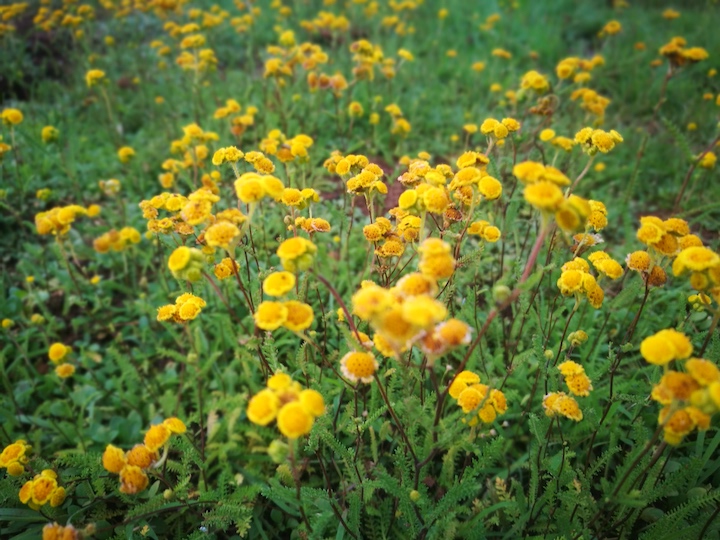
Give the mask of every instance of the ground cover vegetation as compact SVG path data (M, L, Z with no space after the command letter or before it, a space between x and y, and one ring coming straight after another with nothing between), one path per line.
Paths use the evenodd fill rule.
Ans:
M0 537L5 538L628 538L718 538L720 534L720 369L720 289L718 153L720 14L715 1L662 5L656 2L337 0L320 1L46 0L0 5L0 216L2 255L0 353Z

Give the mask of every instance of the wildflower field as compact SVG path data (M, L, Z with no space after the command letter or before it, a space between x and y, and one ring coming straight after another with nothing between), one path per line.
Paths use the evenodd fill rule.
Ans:
M720 6L712 0L666 4L653 1L285 0L44 0L0 5L0 293L0 539L381 539L524 538L676 540L720 538L720 166Z

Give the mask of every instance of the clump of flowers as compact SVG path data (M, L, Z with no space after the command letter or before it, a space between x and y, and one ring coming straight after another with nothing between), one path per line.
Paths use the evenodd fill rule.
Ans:
M132 227L125 227L118 231L113 229L101 235L93 241L93 248L99 253L106 253L111 250L118 252L123 250L135 244L140 243L141 239L140 231Z
M569 396L563 392L553 392L546 395L543 399L542 405L547 417L562 416L577 422L583 420L583 414L576 400L571 396Z
M204 265L204 257L201 251L197 249L184 246L180 246L173 251L168 260L168 267L173 275L177 279L184 279L190 281L196 281L200 279L202 274L202 270Z
M171 320L177 323L185 323L196 318L201 313L202 309L206 306L206 302L201 298L190 293L184 293L176 298L175 304L168 304L160 307L157 311L157 321L167 321Z
M272 422L277 420L277 427L282 434L290 439L296 439L309 433L316 418L325 413L325 404L322 395L314 389L304 389L286 373L278 372L268 379L266 388L254 395L249 401L246 412L249 420L257 425L266 426Z
M55 507L59 506L64 502L66 494L64 487L58 485L57 476L56 472L50 469L46 469L24 484L20 490L19 495L20 501L24 504L28 504L32 509L37 510L49 503L51 507Z
M113 445L107 445L102 457L102 465L108 472L119 475L120 484L119 491L126 494L136 494L146 489L149 483L146 471L159 463L159 450L164 447L168 449L166 445L173 434L184 434L187 430L185 425L179 418L171 417L158 424L151 426L145 435L143 444L137 444L132 449L125 451Z
M702 47L686 47L687 42L683 37L676 36L660 48L658 53L667 58L673 68L681 67L687 64L696 63L707 59L709 56L708 52Z
M592 382L586 374L582 365L570 360L566 360L566 361L557 366L559 371L563 375L565 383L573 395L587 397L593 389Z
M58 376L63 379L71 377L75 371L75 366L67 361L67 356L72 352L72 348L60 342L54 342L49 348L48 353L48 357L56 366L55 371Z
M595 309L599 309L602 305L604 298L604 292L598 283L598 281L590 272L590 267L587 261L581 258L576 258L562 265L562 272L560 277L557 282L558 287L563 296L574 296L576 300L576 306L580 301L584 295ZM623 274L621 266L610 259L601 258L595 257L595 262L599 263L603 260L613 262L607 262L601 266L599 271L601 276L606 276L612 279L619 279Z
M668 444L677 445L694 430L704 431L710 427L711 416L720 411L720 369L712 362L699 358L690 358L693 349L690 340L682 333L672 329L665 329L647 338L642 342L640 350L642 356L649 363L664 366L664 373L659 382L652 389L651 398L663 406L659 414L658 421L663 429L664 439ZM670 369L669 366L672 361L682 362L684 371Z
M82 216L87 215L87 209L79 205L70 205L61 207L55 207L47 211L41 212L35 215L35 224L37 233L41 235L51 235L61 236L67 234L70 230L72 224L78 216Z
M472 418L467 422L471 427L481 422L487 424L491 423L499 416L504 414L507 410L507 401L503 392L480 383L481 379L479 375L469 370L465 370L456 375L448 390L449 395L454 399L466 415L472 413Z
M24 466L28 463L29 459L28 455L32 447L23 439L19 439L5 447L0 455L0 468L5 468L10 476L21 476L25 471Z
M79 531L69 524L62 526L56 522L54 523L49 523L42 528L42 540L75 540L80 538Z

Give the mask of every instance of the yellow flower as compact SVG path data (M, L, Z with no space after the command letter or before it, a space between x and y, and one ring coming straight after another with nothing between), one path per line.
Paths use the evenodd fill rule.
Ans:
M0 454L0 468L7 468L7 473L11 476L19 476L24 473L24 466L29 460L28 454L31 449L31 446L27 444L25 440L20 439L6 446Z
M689 357L692 352L692 345L690 341L684 334L673 329L666 329L644 339L641 343L640 348L640 352L644 359L649 363L657 365L664 365L674 360L681 360Z
M449 388L448 393L452 398L457 399L462 391L470 385L478 384L481 381L480 376L473 372L468 370L464 370L456 375Z
M347 353L341 360L341 370L344 376L352 382L359 382L368 383L372 382L375 373L379 366L377 361L371 353L353 351Z
M0 118L6 126L7 125L12 126L20 124L24 118L23 114L20 110L12 108L8 108L3 110L0 114Z
M184 423L179 419L175 417L171 417L164 420L163 425L169 429L173 434L181 434L186 433L187 429Z
M119 474L127 463L125 452L119 448L112 445L108 445L103 453L102 460L103 467L109 472Z
M42 128L41 133L41 138L43 142L47 144L51 142L56 141L59 137L59 133L58 129L53 126L49 125Z
M233 223L226 221L221 221L212 225L206 229L204 237L208 246L214 247L218 247L227 251L231 250L231 245L236 238L240 236L240 229Z
M137 444L126 454L127 464L132 466L136 466L142 469L148 469L158 458L157 452L152 451L142 444Z
M680 252L673 262L672 268L674 276L679 276L688 271L701 272L720 266L720 255L705 247L693 246L685 249Z
M146 433L144 437L144 444L151 452L155 452L166 444L172 433L168 427L162 424L158 424L150 427L150 428Z
M271 331L275 330L286 323L288 316L288 309L283 303L267 301L261 303L258 307L253 316L256 326L262 330Z
M86 83L88 87L92 87L98 84L103 81L104 81L105 77L105 72L101 70L97 69L92 69L87 72L85 77Z
M421 295L408 298L402 305L403 318L412 325L425 329L443 320L447 314L447 309L443 303L435 299L425 295Z
M317 391L310 389L306 389L301 392L299 396L299 401L300 403L308 413L314 417L320 416L325 413L325 404L322 395Z
M283 241L278 248L277 253L281 260L281 263L286 270L292 272L296 272L306 270L312 265L317 248L311 241L301 237L295 237Z
M310 327L314 319L313 311L311 306L305 303L293 300L284 303L284 305L287 310L286 320L284 321L283 326L294 332L300 332Z
M707 360L695 358L691 358L684 363L685 368L698 384L704 387L710 385L715 382L720 381L720 369L713 363Z
M546 415L552 417L558 414L578 422L582 420L583 415L576 400L562 392L554 392L545 396L542 404Z
M60 378L65 379L71 377L75 372L75 366L66 362L65 364L58 365L55 369L55 372Z
M127 494L136 494L146 489L149 483L149 479L145 473L139 466L127 465L120 472L120 484L119 492Z
M291 439L296 439L310 432L313 424L313 417L300 402L296 401L285 404L280 410L277 417L277 422L278 428L282 434Z
M296 281L294 274L284 271L271 273L263 282L263 291L270 296L277 297L283 297L295 287Z
M118 157L121 163L128 163L135 155L134 149L128 146L125 146L120 148L117 152Z
M564 200L563 194L560 188L554 183L546 181L541 181L533 184L527 185L523 193L526 201L538 209L544 211L557 211L560 207Z
M71 348L59 342L55 342L49 347L48 354L49 359L54 363L60 363L67 355L71 350Z
M540 132L539 136L540 140L545 142L549 141L555 137L555 131L551 129L544 129Z
M248 403L247 414L248 418L252 423L263 426L267 425L276 418L280 402L278 397L272 390L266 389L259 392L253 396Z

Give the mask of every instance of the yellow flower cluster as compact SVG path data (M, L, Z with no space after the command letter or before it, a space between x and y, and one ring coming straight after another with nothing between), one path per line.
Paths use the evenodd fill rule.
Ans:
M158 452L168 441L173 434L184 434L187 429L185 425L180 419L173 417L164 420L161 424L152 425L145 435L143 444L137 444L132 449L125 451L113 445L108 445L102 456L102 465L108 472L119 475L120 484L119 491L126 494L137 494L147 488L149 481L146 471L156 464L159 456Z
M227 257L222 259L220 263L216 264L214 268L214 274L218 279L223 280L228 278L236 274L238 270L239 266L233 259Z
M317 417L325 413L325 404L322 395L317 391L310 389L304 389L286 373L278 372L268 379L266 388L254 395L249 401L246 413L249 420L256 425L266 426L277 419L277 428L282 434L290 439L296 439L309 433Z
M448 279L454 270L454 260L451 255L449 244L434 238L425 241L418 249L421 253L420 272L408 274L399 280L393 288L386 289L370 281L364 281L352 298L352 312L362 320L368 322L375 332L372 341L379 352L387 357L396 356L418 342L431 362L455 347L468 343L470 338L470 327L464 323L453 319L445 321L447 310L444 304L435 299L438 290L437 279Z
M522 90L530 89L534 91L538 94L544 94L549 90L550 86L548 79L544 75L534 70L532 70L525 73L521 79L520 86Z
M671 218L664 220L654 216L645 216L640 218L640 227L637 232L637 238L648 247L657 260L663 257L675 257L679 251L691 247L699 247L703 245L699 237L690 233L688 223L684 220L677 218Z
M309 269L312 265L314 261L314 256L317 251L317 247L309 240L302 237L293 237L282 242L278 248L276 253L279 258L284 269L290 272L296 273Z
M707 59L709 56L708 52L702 47L694 47L686 48L687 42L683 37L676 36L660 48L658 52L669 60L670 64L674 67L680 67L690 63L696 63Z
M125 227L118 231L113 229L105 233L93 241L93 248L99 253L106 253L111 250L114 251L121 251L134 244L138 244L141 240L141 236L139 231L132 227Z
M25 471L24 465L28 463L29 459L28 455L32 447L24 440L21 439L6 446L0 454L0 468L5 468L10 476L21 476Z
M596 309L600 309L604 299L604 292L598 283L596 278L590 273L590 267L587 261L581 258L576 258L562 265L562 272L560 277L557 281L557 285L564 297L573 295L578 303L583 296L586 296L590 304ZM621 267L619 275L611 267L615 265L606 264L612 275L618 276L613 278L608 274L603 274L615 279L621 277L622 273Z
M576 400L571 396L569 396L563 392L553 392L546 395L543 399L542 405L546 415L551 418L559 415L578 422L583 419L583 414Z
M606 108L610 105L611 101L610 99L599 94L599 93L592 89L583 87L575 90L571 93L570 98L573 101L581 100L581 108L593 114L597 117L596 122L600 123L603 121Z
M59 506L64 502L66 495L65 488L58 485L57 473L50 469L46 469L24 484L20 490L19 495L20 501L24 504L28 504L32 509L36 510L48 503L53 507Z
M180 246L173 251L168 260L168 268L176 279L182 279L192 281L196 281L201 278L204 262L204 257L201 251L195 248L190 248L186 246Z
M42 530L42 540L78 540L80 537L79 532L70 524L62 526L56 522L54 523L49 523L44 526Z
M526 201L539 210L546 216L554 215L557 224L564 231L570 233L583 230L587 233L590 229L601 230L607 225L607 210L604 204L598 201L589 201L576 195L565 196L560 186L568 186L571 182L564 173L554 167L531 161L524 161L515 165L512 172L522 183L526 184L523 194Z
M0 120L2 120L3 124L9 126L14 126L20 124L24 118L23 114L20 110L12 108L5 108L0 114Z
M720 302L720 256L716 253L708 248L701 246L692 246L684 249L679 253L673 262L672 267L674 276L681 276L689 273L691 286L698 291L706 293L715 299L716 302Z
M467 422L471 427L479 422L490 424L499 416L504 414L507 410L507 401L503 392L480 383L481 379L479 375L469 370L465 370L457 374L453 380L448 390L449 395L454 399L465 414L473 414L472 418Z
M295 300L289 300L284 302L266 301L262 302L257 308L253 316L256 326L262 330L271 331L275 330L282 326L294 332L300 332L310 327L314 319L314 315L312 307L305 303Z
M201 313L202 309L206 306L206 302L201 298L189 293L184 293L177 297L175 304L167 304L157 309L157 321L167 321L172 320L177 323L185 323L196 318Z
M593 389L592 382L586 374L582 365L570 360L566 360L566 361L557 366L559 371L563 375L565 383L573 395L587 397Z
M585 127L576 133L574 141L582 146L584 152L591 156L595 155L598 151L605 154L609 152L618 144L624 141L623 137L615 130L606 131L599 129L594 129L589 127Z
M287 163L295 161L306 164L309 160L309 155L308 150L314 143L313 139L305 134L299 134L291 138L286 137L280 130L274 129L269 132L267 137L260 142L260 149L267 154L275 156L283 163Z
M72 348L60 342L56 342L51 344L48 350L48 357L56 366L55 371L58 376L63 379L68 378L74 374L75 370L75 366L67 362L67 356L72 352Z
M572 77L574 83L579 83L581 84L590 80L591 76L590 72L596 68L605 64L604 57L597 55L590 59L582 59L578 57L567 57L559 61L555 69L557 75L559 79L564 80L568 79Z
M505 118L500 121L494 118L486 118L480 126L480 130L483 134L494 137L498 140L504 139L514 132L518 131L520 128L520 123L516 120L512 118Z
M705 430L709 428L712 415L720 411L720 371L716 365L708 360L697 358L690 358L693 349L690 341L683 333L667 328L647 338L641 343L640 352L648 363L665 366L665 370L661 380L653 388L651 394L652 399L663 405L658 420L663 428L665 442L675 445L695 429ZM670 361L683 361L684 372L668 369Z
M88 209L79 205L67 205L69 206L55 207L47 211L42 212L35 214L35 224L37 233L41 235L65 235L71 228L72 224L78 216L88 215Z

